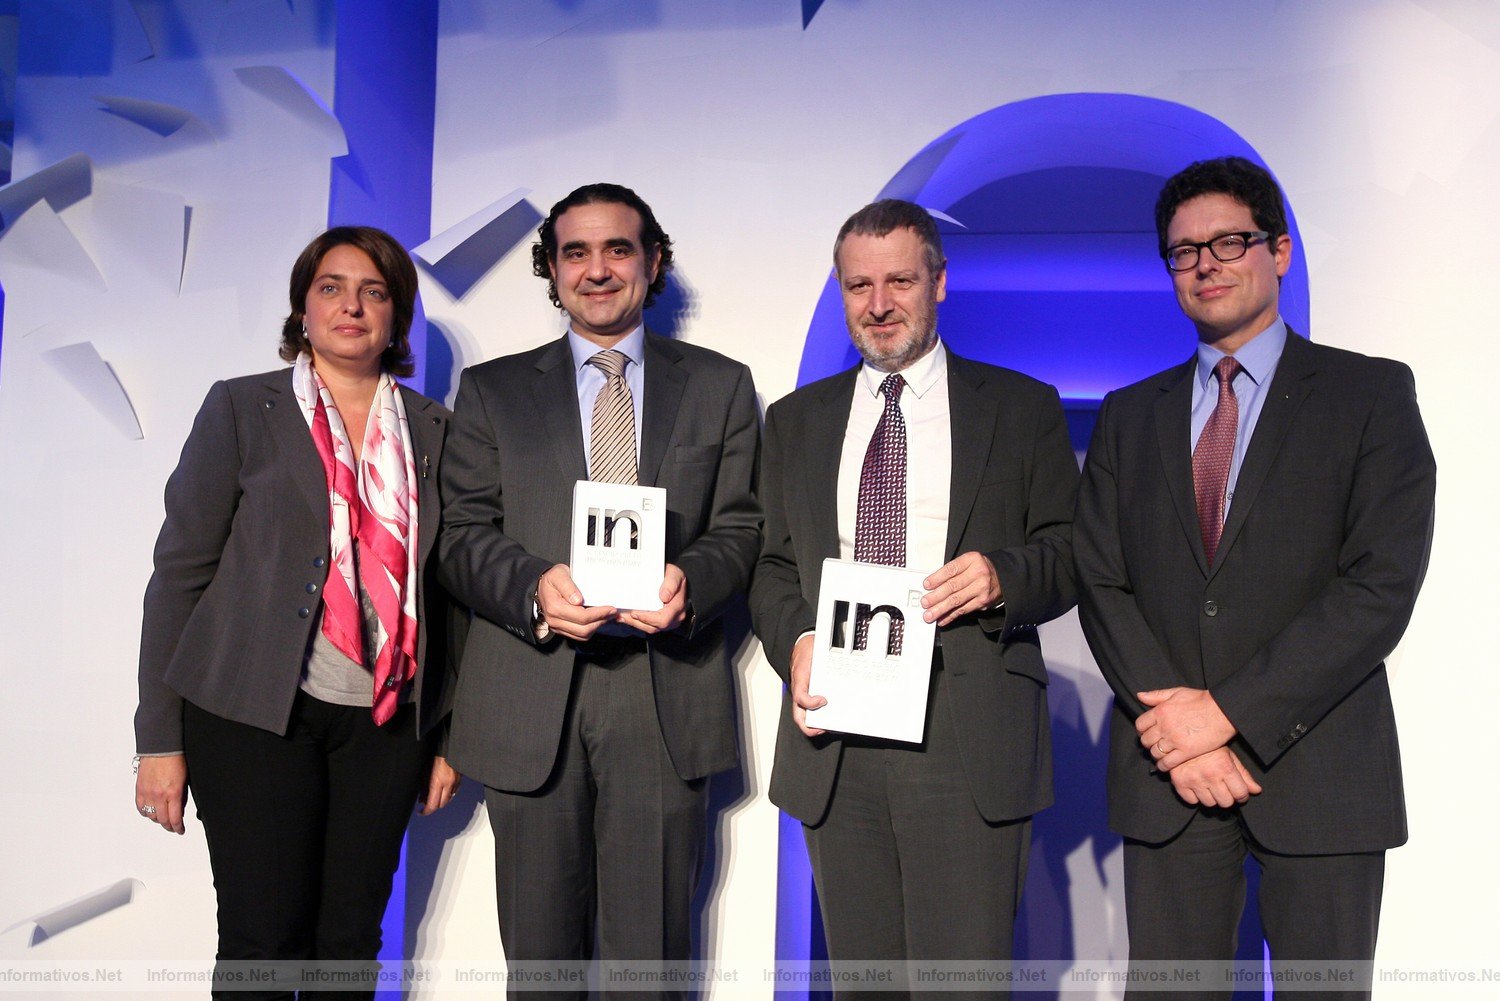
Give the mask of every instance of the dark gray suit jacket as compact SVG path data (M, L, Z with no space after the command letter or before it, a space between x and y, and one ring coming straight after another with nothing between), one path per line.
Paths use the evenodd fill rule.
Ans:
M569 560L572 485L587 476L572 357L565 337L535 349L470 367L461 375L454 429L443 471L445 522L439 549L442 580L475 611L455 704L449 755L459 769L494 788L517 793L535 790L547 780L556 758L575 667L575 648L556 636L538 645L532 633L532 594L543 571ZM752 378L747 367L715 352L646 334L639 482L667 489L667 560L684 570L694 617L690 628L648 641L659 724L677 775L691 780L732 767L737 763L732 682L718 616L730 598L745 588L758 546L761 516L753 491L760 432Z
M1047 674L1035 627L1069 610L1076 599L1069 542L1078 471L1056 389L1016 372L963 359L949 351L947 361L953 444L946 560L968 551L981 551L993 562L1002 586L1005 607L961 619L940 632L951 709L973 798L981 815L992 822L1028 816L1052 803L1050 731L1046 699ZM788 681L792 649L799 635L814 628L822 561L839 556L836 492L842 446L858 372L855 368L797 390L768 409L761 496L766 509L765 539L751 591L751 617L772 666ZM827 810L843 747L837 734L810 740L792 722L789 696L785 693L769 796L779 807L808 824L817 825Z
M135 722L138 753L182 751L182 699L221 717L285 734L317 615L329 557L328 494L324 469L293 392L289 368L215 383L202 405L165 492L166 517L154 552L155 569L146 590L138 677L140 696ZM446 716L452 692L454 614L443 589L433 581L427 558L437 538L440 513L437 474L451 413L435 402L402 386L419 482L418 568L419 672L416 683L420 732L425 734Z
M1140 745L1132 722L1143 710L1134 693L1180 685L1209 689L1240 734L1229 745L1265 789L1240 809L1253 835L1270 850L1298 855L1374 851L1403 843L1406 831L1399 753L1384 660L1404 632L1425 572L1433 527L1435 465L1418 410L1411 371L1399 363L1318 345L1291 334L1270 387L1240 472L1214 567L1207 567L1196 517L1189 428L1193 360L1107 396L1088 453L1075 528L1082 622L1096 660L1116 694L1108 788L1110 825L1125 836L1156 844L1183 829L1196 808L1183 803Z

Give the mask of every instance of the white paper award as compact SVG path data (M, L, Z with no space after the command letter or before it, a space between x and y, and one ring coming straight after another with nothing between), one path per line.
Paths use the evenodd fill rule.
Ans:
M827 698L827 706L807 712L808 726L915 743L923 740L936 626L922 620L923 572L901 568L827 558L823 563L809 692ZM900 643L894 642L893 626L899 623Z
M582 480L576 481L573 496L570 569L586 606L611 605L619 609L653 611L661 608L660 591L665 567L666 492L663 488Z

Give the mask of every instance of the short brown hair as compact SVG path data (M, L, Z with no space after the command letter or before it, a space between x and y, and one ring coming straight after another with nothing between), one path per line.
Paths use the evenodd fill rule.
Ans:
M389 234L377 228L364 226L336 226L319 235L301 252L292 269L289 285L290 313L284 322L279 353L283 361L294 362L300 353L311 350L305 330L305 306L308 293L323 257L337 246L349 245L364 252L373 262L386 284L393 308L391 342L381 355L381 367L395 376L405 377L413 374L415 366L409 340L410 327L414 315L418 284L416 269L405 249Z

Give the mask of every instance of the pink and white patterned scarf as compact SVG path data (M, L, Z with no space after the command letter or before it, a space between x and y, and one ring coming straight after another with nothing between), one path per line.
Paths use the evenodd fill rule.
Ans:
M418 492L409 428L402 398L390 373L382 373L367 422L361 457L356 467L352 445L333 399L305 352L295 361L292 384L324 468L329 494L331 566L323 591L322 632L338 650L357 664L366 664L359 584L369 594L377 616L372 715L377 725L387 722L397 710L402 689L416 674L417 625L416 621ZM355 542L361 549L356 561Z

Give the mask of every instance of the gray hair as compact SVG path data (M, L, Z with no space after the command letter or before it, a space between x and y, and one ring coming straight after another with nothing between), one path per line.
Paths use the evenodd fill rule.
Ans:
M923 243L925 263L931 273L936 274L944 269L946 261L937 227L931 215L925 208L912 202L898 199L883 199L865 206L849 217L839 230L833 251L835 268L838 268L838 252L845 238L851 234L866 236L883 237L900 228L911 229Z

